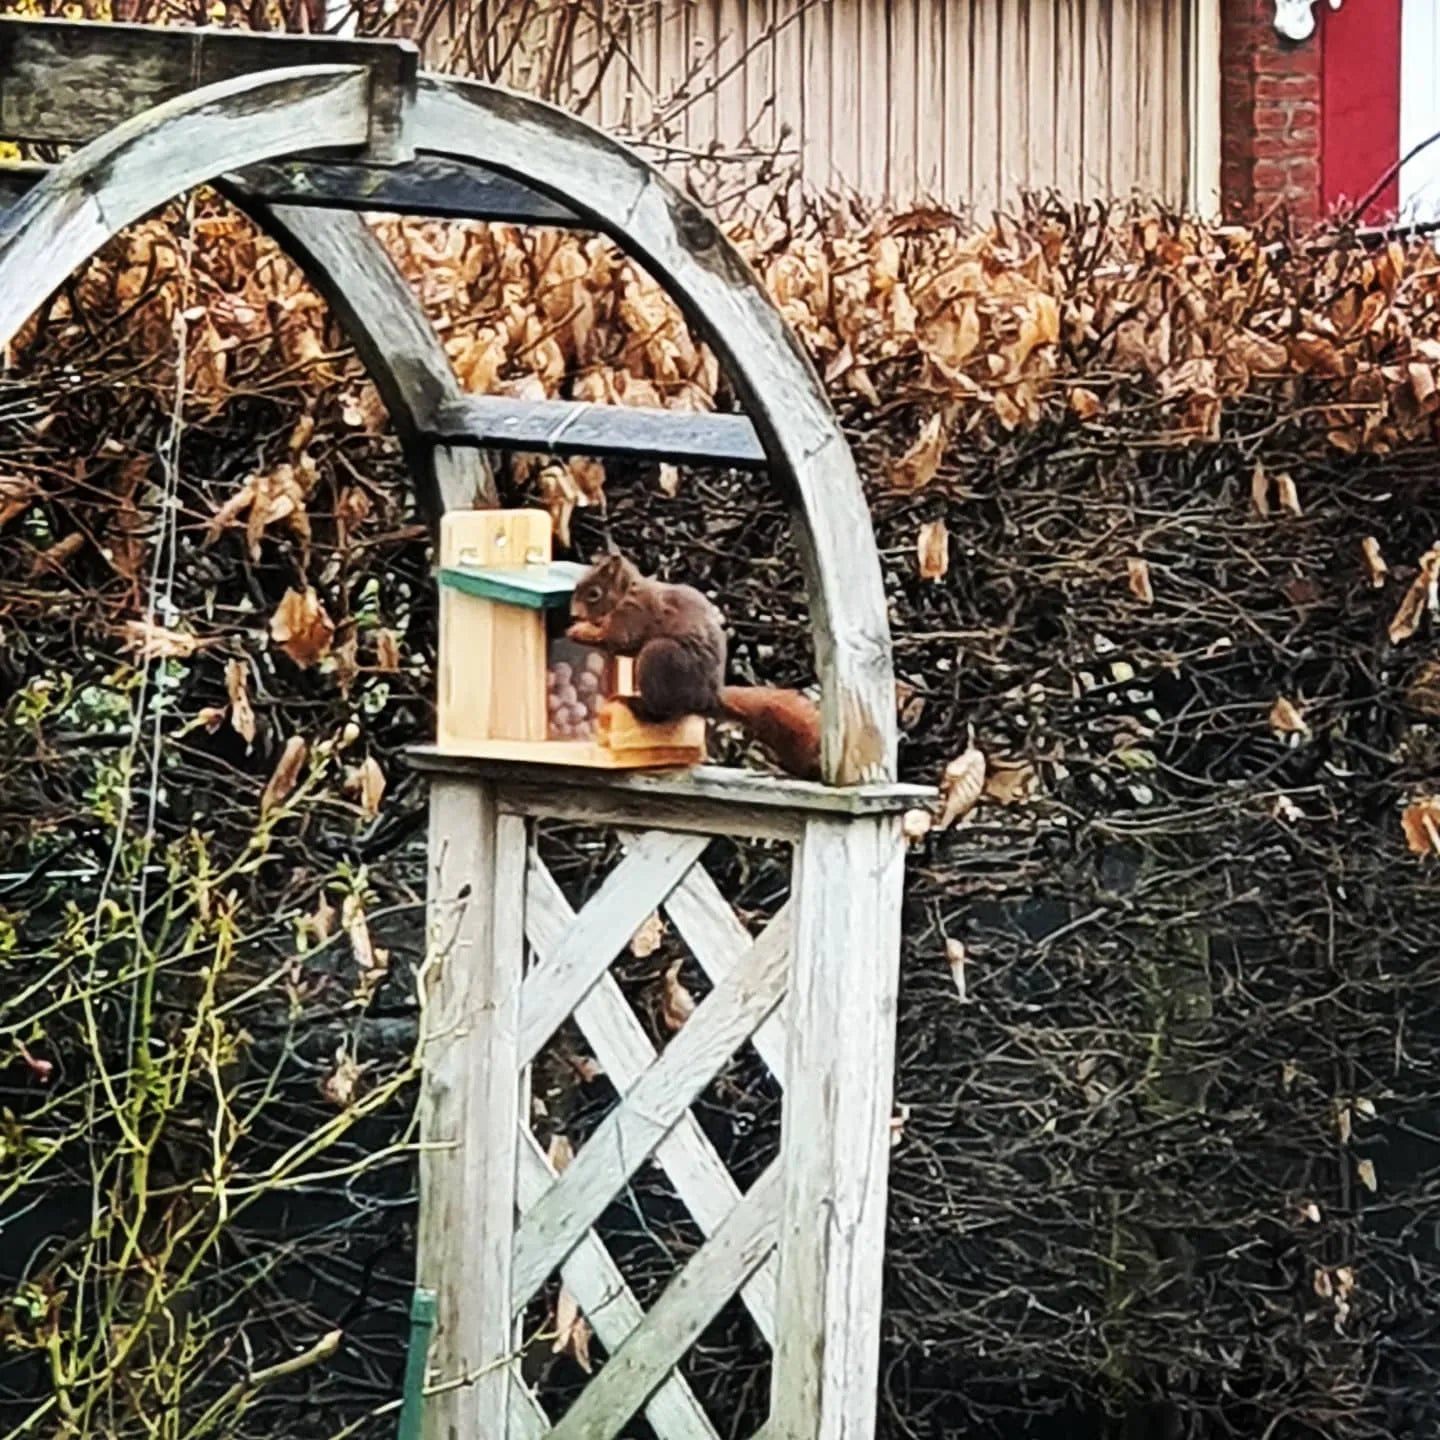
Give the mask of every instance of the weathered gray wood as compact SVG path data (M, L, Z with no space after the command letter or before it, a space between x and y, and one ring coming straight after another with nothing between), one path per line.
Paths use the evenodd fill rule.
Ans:
M729 975L742 963L752 943L750 934L736 915L707 870L698 865L692 868L667 899L664 909L713 985ZM753 1046L778 1083L785 1084L786 1006L784 1002L757 1030L752 1039ZM789 901L769 923L791 922ZM634 840L633 832L622 835L627 844Z
M424 511L434 527L445 510L498 505L492 472L483 453L436 446L429 440L439 408L462 393L449 358L416 296L369 227L358 215L254 202L237 192L232 195L295 259L335 313L379 391L399 437ZM231 194L227 182L219 188Z
M526 978L522 1000L519 1049L522 1065L531 1062L558 1028L582 1002L619 953L707 847L708 837L653 831L642 837L606 878L544 960Z
M608 1352L613 1355L646 1316L603 1243L591 1232L584 1237L562 1267L562 1279ZM646 1407L647 1418L661 1440L716 1440L715 1430L682 1376L672 1374L652 1395ZM522 1214L545 1195L556 1175L527 1125L522 1129L518 1183L519 1206ZM512 1389L523 1391L525 1387L517 1383ZM531 1440L523 1432L518 1440ZM548 1420L540 1433L548 1431Z
M686 1113L656 1149L655 1158L664 1168L680 1198L705 1235L714 1234L741 1198L739 1188L692 1113ZM613 977L605 974L573 1014L617 1094L625 1096L658 1057L633 1009ZM560 944L575 922L574 913L555 879L532 853L527 893L526 934L541 963ZM773 1346L776 1273L774 1263L767 1261L749 1281L741 1294L764 1339ZM737 961L750 949L748 935ZM696 865L687 873L686 880L704 868ZM788 914L775 919L788 927Z
M193 29L0 17L0 137L85 144L147 110L209 85L262 72L317 66L363 67L371 74L372 158L381 162L403 157L399 134L418 74L418 48L406 41L353 40L217 29ZM334 142L316 137L300 148L319 148Z
M781 1152L785 1175L781 1238L778 1344L773 1361L771 1418L766 1434L776 1440L867 1440L873 1433L878 1379L882 1270L892 1096L904 841L898 816L843 820L810 818L796 858L791 901L796 911Z
M74 270L113 235L171 197L226 171L253 161L291 153L310 144L357 148L365 143L369 124L367 71L354 67L324 66L246 76L186 94L124 124L71 155L0 218L0 347L8 343L22 324Z
M441 405L434 431L436 438L457 445L476 445L503 450L605 458L628 458L745 469L764 469L767 459L748 417L734 414L696 413L568 401L521 401L502 397L470 395Z
M580 219L552 200L539 196L519 182L472 165L441 157L418 159L391 166L342 161L296 160L265 162L222 176L217 182L229 195L244 203L372 212L576 228ZM0 164L0 211L15 202L44 177L51 166L35 163Z
M818 375L753 273L711 220L632 152L561 111L520 95L448 78L424 76L417 93L411 134L419 151L468 159L521 179L570 206L639 257L663 283L714 347L770 458L772 474L795 505L797 535L809 597L822 695L824 779L835 785L894 778L896 723L890 639L884 592L871 523L858 473Z
M515 1045L523 952L516 903L523 903L525 850L522 820L497 818L492 789L474 782L440 779L431 786L429 906L426 961L421 980L420 1215L418 1241L418 1283L436 1292L439 1312L430 1350L431 1383L440 1387L424 1406L426 1440L447 1440L451 1434L483 1434L482 1418L504 1413L509 1365L495 1362L511 1350L507 1276L513 1241L513 1199L519 1066ZM518 898L498 913L494 902L506 900L504 885L512 885ZM519 861L512 854L519 831Z
M662 1053L600 1124L553 1187L522 1220L515 1237L512 1304L518 1312L574 1247L628 1180L679 1122L701 1092L783 997L790 967L787 929L762 934L740 968L705 997Z
M713 766L701 766L674 772L576 772L545 765L532 765L451 754L434 745L420 745L406 751L411 764L428 773L451 773L505 779L505 803L528 807L546 793L558 796L571 789L589 791L597 808L596 823L605 823L599 810L611 806L610 823L640 825L640 817L621 808L631 799L660 798L698 804L714 801L725 807L786 816L794 812L852 816L897 813L930 802L937 792L931 787L888 782L838 787L757 772ZM716 830L716 834L746 833L732 824Z
M538 194L513 177L499 175L482 167L443 157L420 157L400 165L386 166L316 160L277 161L251 166L225 179L238 191L267 202L425 217L466 219L576 229L582 222L569 208Z
M626 1340L551 1432L552 1440L611 1440L620 1435L633 1415L719 1313L736 1289L772 1251L776 1241L780 1170L778 1161L760 1177L724 1225L693 1255L679 1275L667 1287L643 1323Z

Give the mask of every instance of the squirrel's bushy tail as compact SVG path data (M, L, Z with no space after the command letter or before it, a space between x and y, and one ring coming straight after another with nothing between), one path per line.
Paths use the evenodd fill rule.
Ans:
M719 692L719 708L722 714L741 723L748 732L772 753L783 769L797 778L818 781L820 774L820 717L817 707L799 692L767 686L722 686Z

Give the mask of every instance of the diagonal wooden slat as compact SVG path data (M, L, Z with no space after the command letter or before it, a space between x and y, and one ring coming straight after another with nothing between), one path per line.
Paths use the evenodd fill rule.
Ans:
M693 865L663 906L700 966L714 984L740 965L753 940L710 874L701 864ZM785 1027L785 1007L784 1003L758 1028L752 1039L755 1049L778 1083L784 1085ZM620 831L621 840L627 847L638 840L640 832Z
M609 1354L613 1356L645 1318L644 1311L601 1240L591 1231L579 1244L561 1268L562 1277ZM718 1440L713 1426L682 1376L672 1374L650 1395L645 1415L661 1440ZM536 1203L554 1182L555 1172L526 1124L521 1131L516 1193L522 1213ZM549 1423L542 1413L542 1436L548 1431ZM520 1432L523 1440L534 1440L528 1432ZM516 1382L511 1391L526 1388Z
M761 1264L777 1243L781 1170L777 1161L765 1172L716 1234L704 1243L666 1289L644 1320L615 1353L551 1432L551 1440L615 1440L646 1399L672 1370L745 1280Z
M760 937L740 967L706 996L656 1062L641 1077L587 1141L569 1167L521 1223L515 1235L511 1299L517 1313L590 1228L617 1193L682 1118L702 1090L782 998L790 968L788 934L771 930Z
M740 1199L740 1190L693 1115L687 1113L656 1148L656 1159L664 1167L680 1197L706 1236L714 1233ZM575 1012L575 1019L619 1094L625 1095L656 1060L656 1052L634 1012L612 976L605 975ZM568 929L574 913L552 875L532 858L527 887L526 933L532 948L544 958ZM764 1339L773 1346L776 1266L772 1257L748 1282L743 1298ZM790 916L783 912L772 922L788 928ZM694 866L689 875L699 874L700 866ZM744 938L747 951L751 943L748 934Z
M711 837L655 830L647 832L611 872L576 917L565 936L526 978L521 998L520 1059L528 1064L588 993L643 922L655 910L708 846Z

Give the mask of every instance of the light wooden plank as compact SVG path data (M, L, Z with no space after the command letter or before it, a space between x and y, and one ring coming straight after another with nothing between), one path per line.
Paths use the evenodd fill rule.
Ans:
M1046 191L1056 186L1057 131L1065 123L1056 108L1055 0L1042 0L1022 10L1027 76L1025 106L1027 113L1027 155L1024 163L1025 185L1031 190Z
M988 224L994 211L1002 202L1003 186L1001 107L1006 104L1018 105L1023 102L1019 96L1004 96L1000 82L1001 40L1003 16L1000 0L972 0L973 45L970 67L971 93L971 167L972 201L976 209L976 220Z
M780 1185L778 1162L764 1173L724 1225L695 1254L665 1290L641 1326L631 1334L552 1431L552 1440L615 1440L647 1398L679 1362L744 1281L769 1255L775 1246Z
M888 52L884 69L889 84L888 127L888 197L898 208L913 204L919 199L918 168L921 133L918 123L918 107L922 94L921 65L917 37L919 0L895 0L885 7L888 30Z
M665 285L711 345L766 451L772 474L793 507L797 544L805 578L822 695L822 775L829 783L887 780L896 772L896 713L889 623L872 522L854 461L815 367L747 264L710 219L632 151L535 101L496 89L427 75L420 82L408 129L417 151L466 159L524 180L541 192L557 196L619 242Z
M715 1151L693 1114L687 1113L654 1153L704 1235L713 1234L738 1202L741 1194L722 1158ZM612 977L606 974L577 1009L574 1016L616 1092L625 1096L658 1057L630 1003ZM541 961L561 943L576 917L551 873L532 858L526 917L528 939ZM750 1279L742 1295L766 1343L774 1344L775 1267L769 1262ZM703 867L695 865L686 876L703 873Z
M1193 0L1189 8L1191 21L1190 72L1190 144L1188 158L1187 206L1204 219L1216 219L1220 212L1221 176L1221 109L1220 0Z
M741 967L706 996L662 1054L603 1121L547 1195L523 1218L515 1238L512 1304L519 1311L578 1242L639 1167L646 1162L736 1050L776 1006L784 994L789 968L787 934L768 932L757 941Z
M952 206L969 207L973 202L974 186L971 165L972 135L975 127L971 112L971 78L974 44L973 33L975 0L938 0L945 17L944 85L945 101L942 112L945 137L945 164L943 200Z
M426 1440L481 1433L482 1416L506 1413L512 1343L507 1278L514 1235L515 1117L519 1103L519 1065L515 1050L523 947L516 929L524 893L525 821L497 817L492 789L478 782L440 778L431 787L429 904L426 961L421 978L420 1215L417 1248L417 1283L436 1292L438 1309L430 1356L432 1384L440 1387L424 1406Z
M611 962L706 849L710 837L651 830L609 874L547 957L527 976L522 997L519 1048L521 1063L529 1063L609 968Z
M1082 174L1083 134L1086 107L1083 86L1083 11L1087 0L1056 0L1056 112L1059 119L1053 139L1055 148L1054 165L1057 184L1063 197L1071 202L1085 198Z
M799 28L800 46L797 97L802 107L801 134L806 178L820 189L829 192L853 177L848 160L858 146L859 50L848 41L856 34L857 8L853 2L806 4L806 0L788 0L789 5L800 12L789 28ZM844 165L837 163L842 155L847 158Z
M122 125L66 158L23 198L0 217L0 349L9 342L26 319L63 283L67 276L115 234L168 199L229 170L313 146L357 147L365 143L369 124L367 71L354 67L324 66L242 77L184 95Z
M867 1440L873 1435L878 1377L887 1172L889 1156L904 845L898 818L843 821L811 819L797 856L793 886L796 925L782 1139L785 1180L781 1232L779 1338L772 1373L771 1431L785 1440Z
M629 798L660 797L699 804L706 801L775 812L817 812L852 815L898 812L931 802L937 792L931 787L891 782L836 787L753 771L703 765L677 775L585 775L566 782L602 795L614 796L616 806L623 806ZM406 752L415 768L431 773L454 773L514 778L515 784L506 787L507 795L523 791L529 784L553 786L557 795L566 787L557 784L557 777L540 768L527 773L512 766L490 766L484 760L450 755L435 746L415 746ZM616 812L615 823L627 823L623 811ZM717 829L714 833L737 833L734 827ZM630 815L631 824L640 817Z
M917 125L916 199L922 202L936 204L946 201L946 156L952 140L946 123L947 75L959 66L947 52L947 9L963 10L963 6L953 5L950 0L918 0L918 75L916 89Z
M603 1243L592 1231L584 1237L561 1268L562 1279L611 1357L645 1319L644 1311ZM661 1440L716 1440L716 1431L681 1375L671 1375L656 1389L646 1405L646 1415ZM521 1129L517 1196L522 1214L544 1195L557 1176L527 1125ZM522 1440L535 1440L528 1431ZM548 1419L540 1433L548 1433Z

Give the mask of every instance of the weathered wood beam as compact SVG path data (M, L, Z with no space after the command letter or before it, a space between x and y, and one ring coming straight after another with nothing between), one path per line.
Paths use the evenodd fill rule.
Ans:
M261 72L316 65L359 66L370 70L371 152L375 159L400 158L402 118L415 93L419 52L412 43L255 33L233 30L175 28L5 17L0 18L0 138L83 144L152 107L211 84Z
M470 164L439 158L422 158L389 167L333 160L300 160L266 163L233 172L214 183L242 204L302 206L319 210L385 212L431 218L449 218L574 228L583 224L574 213L512 179ZM0 212L13 205L49 172L44 164L0 164Z
M567 401L522 401L490 396L468 396L441 404L437 414L435 439L454 445L473 445L489 449L600 457L622 457L757 470L765 468L766 456L751 422L744 415L681 412Z

